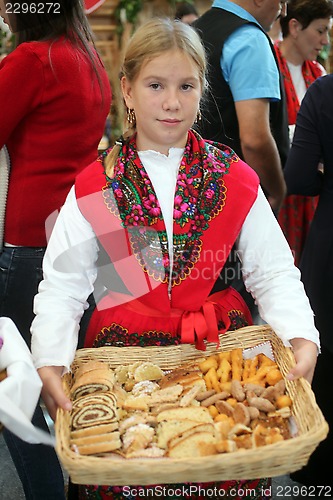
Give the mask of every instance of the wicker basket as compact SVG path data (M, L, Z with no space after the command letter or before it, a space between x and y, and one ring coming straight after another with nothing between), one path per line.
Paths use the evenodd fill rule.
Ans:
M70 424L70 414L59 409L55 428L56 430L57 452L64 467L70 475L72 482L82 484L140 485L186 482L202 482L238 479L252 479L262 477L272 477L292 472L303 467L320 441L324 440L328 432L328 426L317 404L310 386L305 379L294 381L286 381L287 390L293 401L293 413L298 430L298 435L291 439L255 449L241 450L231 453L208 456L203 458L191 458L181 459L159 458L121 459L113 456L95 457L80 456L72 451L69 446ZM162 369L174 368L187 361L216 353L216 345L209 344L205 352L196 350L194 346L188 345L162 347L132 347L122 348L113 347L82 349L77 352L72 368L73 372L64 376L64 386L68 395L78 366L91 359L108 361L111 367L130 364L139 360L149 360L160 365ZM276 361L284 376L295 363L291 350L285 347L269 326L255 326L244 328L220 336L220 351L228 351L236 347L249 348L263 342L270 341L272 346Z

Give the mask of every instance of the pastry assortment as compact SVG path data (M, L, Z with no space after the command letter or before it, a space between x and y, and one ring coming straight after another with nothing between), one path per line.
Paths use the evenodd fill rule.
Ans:
M74 405L71 414L70 447L81 455L107 454L113 453L126 458L153 457L166 457L175 458L198 457L259 447L279 442L291 437L289 426L292 402L286 391L285 383L277 364L264 354L259 354L249 359L243 359L242 349L234 349L195 361L166 372L152 362L138 362L113 369L105 362L90 361L82 364L76 372L70 395Z

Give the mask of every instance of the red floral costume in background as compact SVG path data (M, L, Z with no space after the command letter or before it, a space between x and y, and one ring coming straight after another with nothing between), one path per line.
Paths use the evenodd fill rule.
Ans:
M238 236L244 221L257 196L258 176L227 147L209 143L190 130L178 174L174 201L173 224L173 265L171 270L166 229L156 193L136 150L135 136L121 148L112 180L106 176L103 163L105 154L78 176L75 189L80 210L92 226L99 242L109 257L127 292L116 292L109 289L105 296L99 301L90 321L85 342L86 347L97 347L105 345L130 346L167 345L192 342L200 349L204 349L205 341L217 342L219 333L251 323L251 317L243 299L231 288L210 295L211 290ZM81 498L124 498L121 486L80 486ZM268 486L268 480L230 481L222 483L209 483L200 486L228 490L232 488L256 488L260 499L262 490ZM140 486L141 495L148 486Z
M298 267L300 261L301 255L311 222L318 203L318 197L314 197L298 195L287 195L280 210L278 218L279 223L290 246L295 258L295 263ZM295 125L298 111L299 111L300 105L289 70L287 62L283 56L280 49L280 42L276 42L274 46L279 64L280 70L283 75L288 115L288 121L289 125ZM302 72L305 84L307 89L318 77L323 75L321 66L315 61L311 61L305 60L302 66Z

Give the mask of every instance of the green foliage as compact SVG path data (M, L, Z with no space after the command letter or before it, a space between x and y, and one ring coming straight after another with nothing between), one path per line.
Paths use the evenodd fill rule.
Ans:
M9 34L5 31L0 29L0 55L5 54L7 54L13 50L15 43L15 37L13 34Z
M169 3L174 7L176 7L178 3L187 3L192 5L194 4L194 0L168 0Z
M115 11L115 16L117 24L117 32L120 37L123 33L124 27L124 23L128 22L134 25L136 24L138 15L142 9L144 3L140 0L120 0L120 1Z
M144 0L120 0L115 10L116 30L120 39L124 30L124 24L127 22L135 26L137 22L138 16L143 8ZM168 3L174 8L179 3L185 1L183 0L168 0ZM189 4L193 4L195 2L192 0L184 0Z

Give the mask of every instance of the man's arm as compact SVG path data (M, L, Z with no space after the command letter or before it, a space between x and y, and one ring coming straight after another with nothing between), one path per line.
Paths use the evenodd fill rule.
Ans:
M286 187L284 179L278 150L270 129L269 112L269 103L268 99L250 99L235 102L235 106L238 120L241 145L244 159L257 173L260 179L262 186L266 192L270 205L274 211L279 209L286 194Z

